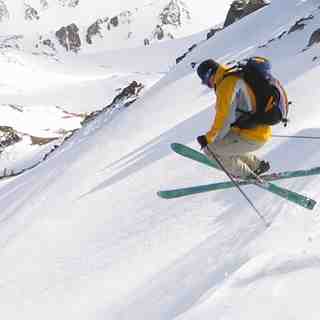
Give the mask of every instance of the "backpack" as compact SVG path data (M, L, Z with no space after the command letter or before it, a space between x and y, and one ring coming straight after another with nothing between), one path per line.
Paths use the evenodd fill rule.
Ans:
M237 109L241 114L240 116L232 125L240 128L247 129L256 127L258 125L275 125L281 122L286 126L288 122L288 118L289 104L286 92L278 80L271 75L271 64L266 58L258 57L252 57L237 64L237 65L228 69L224 77L224 78L233 75L240 77L250 86L256 98L256 110L251 112L247 112Z

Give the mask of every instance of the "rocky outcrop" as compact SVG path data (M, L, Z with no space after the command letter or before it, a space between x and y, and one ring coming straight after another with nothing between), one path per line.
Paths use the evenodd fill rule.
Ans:
M306 25L306 23L309 19L310 20L314 19L314 17L313 15L309 15L309 16L298 20L289 30L288 33L289 34L296 31L303 30Z
M29 5L25 4L25 20L31 20L29 21L35 20L39 20L40 18L37 10L32 7Z
M224 23L224 27L226 27L230 25L240 19L267 5L269 4L269 1L265 0L234 0L231 5Z
M218 32L222 30L224 28L212 28L214 29L210 29L206 36L206 38L207 40L212 37Z
M241 18L245 7L247 5L247 1L245 0L236 0L231 3L230 8L228 11L223 27L227 27Z
M124 88L119 89L120 93L116 95L113 99L111 103L106 106L101 110L93 112L87 115L83 121L82 124L83 125L93 120L99 115L104 112L118 108L128 107L139 98L140 93L144 87L144 85L134 80L129 85Z
M59 2L60 2L62 6L75 7L79 4L80 0L59 0Z
M160 26L162 25L157 25L153 33L153 38L158 39L156 40L161 40L165 37L165 33L162 27Z
M92 44L93 43L92 38L96 36L99 36L101 39L103 36L101 31L102 29L102 25L108 21L108 18L103 18L105 19L99 19L88 28L86 36L86 40L88 44Z
M169 2L159 14L159 23L157 24L152 32L150 37L144 39L144 45L148 45L153 42L153 40L159 41L165 39L174 39L171 27L177 28L182 26L184 21L190 20L190 13L183 1L177 0L170 0Z
M79 34L79 30L77 26L73 23L73 24L60 28L55 34L58 39L60 44L68 51L77 52L80 50L81 46L81 40Z
M48 0L40 0L40 2L41 8L45 10L46 9L49 7Z
M263 0L249 0L247 4L244 8L243 12L242 17L246 16L269 4L269 1Z
M267 43L262 44L257 48L265 48L275 41L279 40L285 37L294 32L298 32L304 29L310 21L314 19L314 15L310 15L302 18L296 21L288 30L284 31L281 32L278 36L268 40ZM301 50L303 51L309 49L313 42L316 34L316 31L310 38L309 43L306 47Z
M188 19L190 19L190 13L187 9L183 2L178 0L171 0L168 4L162 11L159 16L162 25L172 25L176 27L178 27L182 25L182 20L184 16Z
M9 19L10 15L9 16L9 12L6 6L6 5L3 0L0 0L0 22L4 21Z
M98 36L99 38L103 38L104 33L110 31L114 28L120 27L121 25L126 24L131 24L132 14L131 12L126 10L126 11L121 12L119 15L111 17L112 18L107 17L96 20L93 24L88 27L86 34L86 42L89 44L93 44L93 41L94 37Z
M177 64L183 60L193 49L197 47L197 44L193 44L192 46L187 49L189 50L180 56L176 58L176 64Z
M311 35L308 43L308 47L310 47L317 43L320 43L320 29L318 29L314 31Z
M38 41L35 45L36 49L37 48L40 53L49 56L54 56L57 52L57 50L53 41L49 38L44 38L41 36L40 35Z
M18 142L22 139L18 134L12 127L4 126L0 126L0 153L5 148Z

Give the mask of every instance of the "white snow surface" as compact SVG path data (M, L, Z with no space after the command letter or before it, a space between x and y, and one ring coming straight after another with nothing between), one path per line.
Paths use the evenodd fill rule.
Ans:
M271 59L275 73L284 83L293 104L288 128L276 126L273 134L319 137L319 44L304 50L312 33L318 28L320 20L319 0L273 0L270 5L228 27L207 41L203 41L176 66L172 63L178 54L185 51L199 35L141 48L94 53L55 60L11 49L1 49L0 62L2 73L0 83L1 105L18 104L33 110L47 108L49 113L57 106L74 113L94 111L110 103L120 88L135 80L145 85L144 95L128 107L104 113L82 127L43 163L19 176L0 182L0 307L2 319L28 319L193 320L320 319L318 292L320 281L320 229L319 207L309 211L250 185L244 189L271 225L267 229L239 192L233 189L202 194L174 200L162 200L155 194L158 190L209 183L226 179L222 173L176 155L170 149L171 142L179 142L197 148L195 138L209 129L213 116L214 94L202 85L189 64L211 56L223 63L253 55L263 55ZM274 171L308 168L319 165L320 153L317 139L274 138L258 154L270 161ZM277 184L320 200L319 176L282 181ZM276 38L299 20L313 14L313 19L306 20L304 29Z

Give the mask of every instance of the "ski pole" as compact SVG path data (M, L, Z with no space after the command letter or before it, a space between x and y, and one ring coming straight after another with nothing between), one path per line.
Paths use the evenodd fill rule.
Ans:
M303 139L320 139L320 137L310 136L303 136L287 135L272 135L272 137L279 138L288 138Z
M243 190L240 186L239 184L229 172L222 163L219 159L215 154L215 153L211 151L207 146L206 148L209 153L218 164L221 168L222 170L228 177L235 186L247 201L257 214L259 217L263 222L266 227L270 227L270 223L266 221L265 217L263 216L257 208L252 201L248 196Z

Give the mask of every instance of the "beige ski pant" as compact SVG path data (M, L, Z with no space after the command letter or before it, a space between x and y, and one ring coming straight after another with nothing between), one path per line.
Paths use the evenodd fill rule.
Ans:
M207 146L204 150L204 152L210 159L214 160L210 152L214 153L222 163L227 171L234 176L244 178L250 176L259 166L261 160L256 157L252 152L254 152L261 148L265 144L247 140L232 132L229 132L224 138L218 141L215 141ZM207 150L209 147L210 151Z

